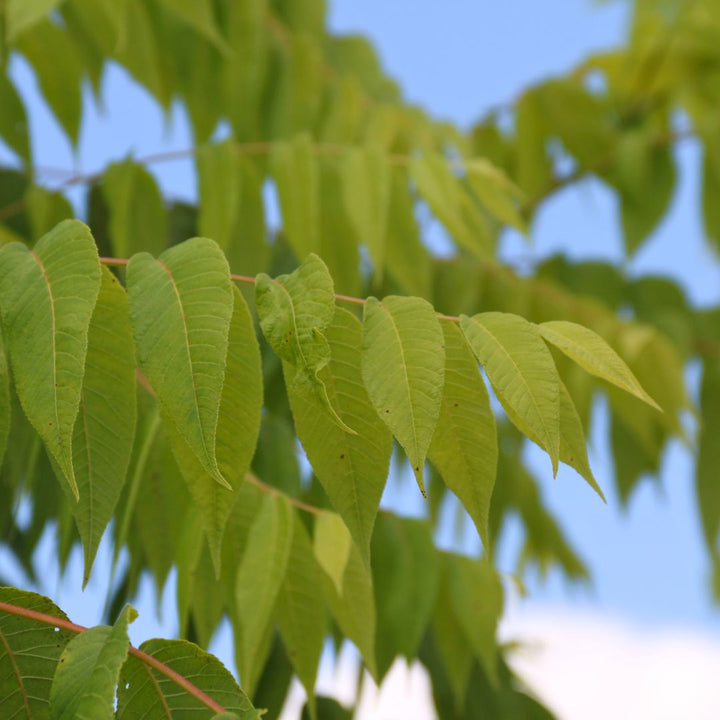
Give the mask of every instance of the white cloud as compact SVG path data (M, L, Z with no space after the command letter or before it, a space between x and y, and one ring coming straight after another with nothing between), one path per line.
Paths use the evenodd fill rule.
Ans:
M641 720L677 720L682 717L697 720L717 720L720 716L720 638L716 632L678 627L639 627L621 619L590 612L580 613L557 610L510 613L503 623L501 634L503 640L520 639L524 646L512 656L511 664L561 720L606 720L610 718Z
M560 607L537 610L512 603L500 629L501 642L520 641L521 645L509 658L512 666L539 698L562 720L717 720L720 716L720 631L667 626L641 627L623 619L596 612L570 610ZM422 666L397 660L379 690L367 675L363 682L356 720L432 720L436 719L427 674ZM348 705L356 694L357 652L346 644L336 666L325 656L321 669L318 692L336 697ZM305 695L296 681L282 717L286 720L296 719Z

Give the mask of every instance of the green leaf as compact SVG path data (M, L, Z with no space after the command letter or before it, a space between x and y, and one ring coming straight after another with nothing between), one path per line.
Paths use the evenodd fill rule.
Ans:
M63 0L8 0L5 10L5 31L8 42L12 42L18 35L38 22L60 5Z
M541 196L549 187L553 177L552 166L547 150L546 130L544 120L544 111L541 94L542 88L535 87L528 90L521 96L516 105L515 121L516 137L516 171L513 176L520 187L531 200Z
M326 385L320 373L330 361L330 347L324 333L332 320L335 310L333 283L326 266L317 255L310 254L292 274L278 276L275 280L263 273L257 276L255 290L255 300L261 327L265 336L276 354L295 368L294 381L309 388L317 393L337 424L349 433L355 432L344 423L331 403Z
M385 259L385 249L386 229L390 202L391 180L391 170L387 154L380 146L357 147L348 153L342 165L342 181L343 199L349 216L356 229L359 240L368 248L374 267L374 276L378 283L382 281Z
M527 224L520 212L518 202L522 197L522 193L501 170L493 165L484 158L478 158L466 163L467 179L470 186L486 208L501 222L511 226L524 234L528 232Z
M270 167L278 192L282 217L282 226L283 232L298 259L304 258L309 254L319 250L319 230L320 210L319 177L315 148L309 136L301 134L291 141L274 143L270 159Z
M553 359L536 326L519 316L508 313L488 312L475 315L471 318L463 315L460 319L460 326L473 351L483 367L500 401L512 411L511 420L520 419L523 427L528 427L550 457L556 474L560 448L560 381Z
M26 212L31 222L33 237L39 237L45 234L62 221L66 219L72 219L75 214L71 205L67 198L59 192L52 192L36 185L31 185L25 194Z
M720 207L716 201L720 188L720 141L712 135L703 138L704 149L702 179L702 194L701 198L704 227L707 237L712 240L716 248L720 246Z
M117 257L127 258L137 252L146 251L156 255L162 252L166 245L166 213L163 199L154 177L141 166L129 159L124 161L111 164L103 174L102 187L105 199L110 212L109 228L113 253Z
M78 495L72 461L72 435L81 395L90 321L100 287L101 276L96 247L88 228L78 221L68 219L40 239L32 251L20 243L11 243L0 248L0 304L16 390L25 413L61 469L74 495Z
M219 469L229 488L219 484L213 475L208 473L179 432L170 432L170 441L179 467L201 514L204 531L207 538L216 573L219 578L221 567L221 548L225 526L235 499L233 494L243 481L254 453L259 431L262 406L262 374L259 348L251 315L242 294L233 286L234 303L228 338L228 350L216 431L215 452Z
M348 434L331 419L317 395L306 391L297 382L288 382L288 395L294 416L296 431L317 476L331 501L350 531L365 561L369 564L370 541L377 511L387 476L392 446L392 436L377 415L361 381L361 354L362 332L360 322L345 309L337 308L327 335L332 352L330 363L322 376L328 387L331 401L343 418L351 421L357 430L356 434Z
M57 667L50 693L51 717L55 720L97 720L114 718L114 704L116 687L121 668L128 654L128 625L137 617L137 613L131 606L126 606L114 626L98 626L85 630L70 641L64 650Z
M429 297L431 292L431 264L430 255L420 238L413 198L409 190L407 171L405 167L393 167L390 202L386 238L386 267L388 275L397 283L404 293L425 297Z
M316 678L326 627L325 606L318 601L317 593L322 577L312 551L312 544L302 523L295 521L292 545L286 573L278 598L277 607L277 616L282 637L289 657L297 675L312 700Z
M186 23L197 32L201 34L209 40L221 51L227 51L227 46L220 33L215 21L212 0L161 0L168 12L175 14L179 19Z
M446 364L445 381L440 415L429 451L430 460L440 472L446 485L457 495L471 516L485 547L489 547L488 523L490 500L496 476L498 445L496 426L487 391L475 359L459 329L450 320L441 320L444 334Z
M82 67L71 36L63 30L61 26L52 22L48 19L43 19L34 24L32 32L22 34L16 47L27 59L34 68L41 91L56 118L74 145L78 143L82 108ZM41 2L44 0L31 0L27 3L20 1L23 5Z
M334 584L337 595L343 596L343 579L349 558L352 545L351 537L346 525L337 513L327 512L321 512L315 520L313 542L314 553L319 565Z
M355 644L360 651L366 665L374 679L378 680L375 653L376 616L371 573L357 547L348 545L348 556L339 586L331 576L325 574L322 579L323 594L332 614L344 635Z
M448 587L458 620L476 657L480 660L490 678L497 683L497 670L496 663L497 645L495 637L498 621L502 613L503 605L503 589L497 573L489 562L456 555L446 555L444 580L448 583Z
M188 641L152 639L143 643L139 649L167 666L182 677L190 680L194 686L225 708L226 712L236 713L243 720L256 720L257 714L249 700L228 671L217 658ZM139 717L145 717L148 709L156 706L163 709L162 717L207 717L208 707L186 688L181 686L154 667L142 662L132 654L127 660L121 671L117 700L117 720L133 720Z
M424 299L387 296L382 302L370 297L364 307L362 375L369 396L378 414L390 429L405 450L422 493L425 494L422 472L426 454L440 413L444 380L443 332L432 306Z
M6 718L49 717L49 701L51 684L61 653L73 634L68 630L40 624L34 620L18 616L0 608L0 678L0 716ZM7 587L0 587L0 602L17 606L67 620L67 616L47 598L37 594Z
M700 395L702 417L701 418L696 478L698 507L707 546L711 553L717 553L717 541L720 528L720 485L717 481L717 471L720 461L720 444L717 440L720 429L720 364L715 360L705 359Z
M411 158L410 173L419 193L426 201L435 215L445 226L457 243L479 256L487 256L492 250L482 233L477 232L478 228L472 228L468 222L468 209L466 193L460 184L459 180L453 172L449 161L441 155L425 155Z
M384 676L396 655L403 654L409 661L414 658L426 629L435 603L439 585L440 573L439 555L434 545L429 524L423 521L386 514L381 514L378 519L372 545L372 564L377 620L376 648L379 679Z
M2 332L0 332L0 468L2 468L7 445L8 437L11 425L11 405L9 385L9 376L7 360L4 345L4 341Z
M0 76L0 106L3 110L0 114L0 136L11 149L22 159L26 166L30 166L32 162L27 118L23 103L14 85L3 72ZM20 0L20 5L25 6L29 4Z
M278 595L285 576L293 540L294 512L284 496L270 494L265 497L250 530L236 578L235 589L235 599L239 630L236 651L239 673L246 692L253 694L260 676L265 658L261 656L261 650L267 633L272 631L271 623Z
M567 321L552 321L543 323L538 326L542 336L591 374L604 380L626 391L660 411L662 411L655 401L647 394L624 361L617 354L602 338L589 328Z
M99 543L106 526L112 517L125 480L132 450L136 424L135 351L129 318L127 296L119 282L107 269L102 268L102 283L89 328L88 347L80 404L73 435L73 463L80 499L71 505L84 549L84 570L83 583L87 582Z
M220 405L225 376L230 323L233 310L234 296L226 259L215 242L204 238L194 238L169 249L156 260L148 252L132 256L127 269L127 282L131 316L140 363L157 395L164 421L180 434L206 471L220 484L228 486L216 461L216 435Z

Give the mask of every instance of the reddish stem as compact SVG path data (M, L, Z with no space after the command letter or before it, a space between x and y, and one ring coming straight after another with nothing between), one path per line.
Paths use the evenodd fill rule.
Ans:
M216 713L226 712L225 708L202 691L181 675L157 659L129 644L129 653L135 657L144 664L153 668L183 689L212 711ZM4 602L0 602L0 611L55 627L59 627L75 634L83 633L87 628L64 619Z

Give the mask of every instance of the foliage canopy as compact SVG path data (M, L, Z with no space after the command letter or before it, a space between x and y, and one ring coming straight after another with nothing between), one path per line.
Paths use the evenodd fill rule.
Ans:
M684 435L680 414L692 407L682 374L686 363L699 360L703 368L696 490L710 559L717 571L720 509L713 438L720 425L719 310L695 310L669 279L624 277L622 268L555 257L524 277L496 259L500 234L509 226L525 233L545 199L591 174L616 191L628 256L646 242L668 208L676 181L672 147L691 133L703 144L703 214L709 244L720 242L719 185L720 3L639 1L626 47L589 58L567 74L527 89L509 109L490 114L466 132L407 104L364 38L328 33L323 0L9 0L0 7L0 137L18 158L15 166L0 168L0 454L0 539L34 581L33 553L45 528L55 527L60 567L81 541L88 580L101 537L110 526L116 562L123 547L129 554L103 626L86 630L70 622L49 599L12 588L0 589L0 665L15 669L0 677L0 714L26 717L133 717L138 708L158 707L158 717L256 718L256 706L277 717L293 673L304 684L311 716L343 717L343 709L312 696L325 639L354 642L370 675L380 681L397 655L419 659L429 671L441 717L550 717L509 669L495 636L504 592L492 558L508 516L519 515L526 536L516 571L557 566L572 580L588 572L548 510L519 454L525 438L546 450L554 474L561 462L573 467L602 498L587 458L586 435L595 393L607 392L618 492L625 502L643 474L656 472L667 440ZM122 67L167 110L179 100L193 124L198 204L165 198L151 167L172 157L124 158L91 176L71 176L55 191L39 183L22 95L8 71L17 55L32 65L45 100L72 143L78 143L87 87L98 100L107 63ZM152 640L128 651L127 626L135 611L123 607L149 572L160 592L174 566L181 641ZM442 503L460 500L485 547L481 559L439 550L433 540ZM400 468L407 461L428 504L427 518L415 519L378 509L394 456ZM232 624L241 688L205 648L224 615ZM449 257L434 254L418 208L439 220L455 250ZM64 192L75 184L87 188L79 221ZM265 206L270 186L279 198L281 222L275 224ZM28 523L17 519L20 501L32 508ZM310 464L307 471L298 458L298 440ZM676 129L681 112L689 129Z

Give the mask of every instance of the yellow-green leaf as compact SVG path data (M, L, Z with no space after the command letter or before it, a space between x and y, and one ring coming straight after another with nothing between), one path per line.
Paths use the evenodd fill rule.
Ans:
M216 462L216 433L226 368L229 331L234 302L234 297L227 261L216 243L206 238L194 238L171 248L155 260L149 253L140 253L132 257L127 269L127 283L131 316L140 363L156 393L164 422L181 435L205 470L219 483L228 486Z
M556 474L560 448L560 380L553 359L536 326L519 316L510 313L486 312L469 317L461 316L460 325L473 351L483 367L498 397L504 405L512 410L511 421L519 417L524 427L529 427L539 443L549 453Z
M378 146L358 147L349 152L342 165L342 182L343 198L347 212L355 228L359 241L367 247L374 266L374 276L379 284L382 280L385 261L385 250L386 230L390 201L391 179L391 170L387 153Z
M442 329L431 305L423 299L388 296L382 302L372 297L364 305L362 375L371 401L379 415L403 447L411 463L418 484L424 495L423 468L428 448L440 414L445 370Z
M496 426L487 391L475 358L460 331L452 321L442 319L441 324L444 332L446 365L444 389L440 414L429 451L429 458L441 474L446 485L456 494L471 516L486 549L489 542L488 522L490 499L496 478L498 445Z
M166 247L166 214L164 201L154 178L145 168L129 160L111 164L106 170L103 176L102 186L104 197L110 212L109 227L111 243L114 254L119 257L128 257L136 252L145 251L155 254L161 253Z
M129 318L127 296L119 282L107 269L102 268L102 283L89 328L88 347L80 405L73 436L73 462L79 494L79 501L71 505L84 550L84 584L87 582L99 543L107 524L111 519L124 484L132 450L136 423L135 350Z
M330 512L321 512L315 520L313 542L314 553L319 565L332 581L339 596L343 596L343 578L350 554L352 543L351 537L347 527L338 514Z
M235 602L239 628L236 652L239 673L245 691L252 695L262 670L261 649L273 616L276 602L286 571L293 540L294 511L283 495L266 495L250 529L236 578L235 589Z
M274 145L270 159L270 167L278 192L282 217L282 226L284 234L298 259L304 258L309 254L319 250L319 230L320 212L319 177L314 146L309 136L301 135L288 142L279 142Z
M322 579L323 594L335 619L344 635L357 646L370 673L377 681L377 673L375 653L376 617L372 580L369 567L365 564L356 546L348 544L348 554L339 585L329 575L324 575Z
M9 378L8 367L2 332L0 332L0 468L2 466L7 444L11 421L11 405L9 387Z
M200 513L216 574L220 577L222 540L226 523L235 502L235 492L243 481L254 453L260 426L263 388L260 352L251 315L245 301L237 287L233 287L234 302L228 337L228 350L217 424L215 451L219 469L230 488L221 485L207 471L178 432L169 432L174 455Z
M174 14L181 20L208 39L220 50L224 52L227 50L227 45L223 39L216 25L212 0L162 0L162 4L166 7L168 11Z
M5 10L5 28L7 39L10 42L22 32L29 28L47 15L55 8L60 5L63 0L8 0Z
M292 545L288 561L286 574L278 597L277 614L281 634L289 657L297 675L311 699L314 694L314 688L326 627L325 605L318 601L317 593L322 577L313 553L311 542L302 522L295 522Z
M316 394L308 392L286 372L288 395L294 417L296 430L316 474L333 505L343 519L359 548L364 560L369 564L369 547L376 515L387 476L392 446L392 436L375 412L361 381L362 330L359 321L347 310L338 308L327 334L332 352L331 360L322 376L327 385L331 401L341 416L355 427L357 434L348 434L331 419Z
M644 390L630 369L615 351L595 332L581 325L566 321L550 321L538 325L541 335L588 372L624 390L662 412L661 408Z
M255 299L261 327L266 338L277 355L294 367L295 371L293 381L310 388L319 395L335 422L348 432L354 432L339 417L328 396L328 390L320 373L330 360L330 347L324 333L333 318L335 310L333 283L326 266L317 255L310 254L292 274L278 276L275 280L263 273L256 276Z
M79 405L84 374L90 321L101 284L101 274L96 247L88 227L78 221L68 219L41 238L32 251L20 243L10 243L0 248L0 304L16 390L24 411L63 473L74 495L78 494L72 462L72 436Z

